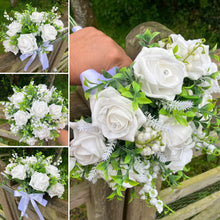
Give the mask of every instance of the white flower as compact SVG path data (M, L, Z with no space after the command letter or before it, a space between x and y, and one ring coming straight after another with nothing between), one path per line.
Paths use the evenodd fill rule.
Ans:
M136 77L140 77L143 84L142 89L147 96L155 98L163 98L169 100L173 100L176 94L180 94L182 91L183 78L187 76L187 73L184 64L176 59L172 52L161 48L147 48L145 46L135 59L134 69L134 73Z
M102 131L103 135L109 139L119 139L131 141L134 141L134 137L138 130L144 123L146 119L143 113L140 109L134 112L132 106L132 101L120 95L121 94L112 87L109 87L98 93L98 101L95 95L90 97L90 103L92 114L92 122L93 126L99 127Z
M40 29L42 33L41 38L42 36L43 41L46 42L50 41L55 40L57 35L57 31L56 31L55 27L49 24L44 24L46 25L42 25L40 28Z
M33 12L30 17L32 19L30 20L36 23L39 23L43 20L44 16L44 12Z
M33 146L35 144L37 140L33 137L30 138L30 136L26 141L27 144Z
M15 12L14 15L18 21L22 21L21 20L23 16L21 13Z
M60 29L59 31L63 31L62 30L64 27L64 25L62 21L58 19L55 19L53 22L53 24L57 25Z
M14 93L11 97L7 98L18 108L19 108L19 103L21 103L24 99L24 93L20 92L16 93Z
M32 105L31 112L31 114L38 118L44 118L47 113L48 115L49 109L47 103L43 101L34 101Z
M29 164L33 164L37 163L37 158L33 156L29 157L27 157L25 158L25 162Z
M50 130L46 127L44 127L40 129L33 129L33 133L35 136L36 137L37 137L41 140L46 139L50 139L53 137L50 137Z
M14 115L15 122L17 126L27 125L26 124L27 122L30 117L30 114L28 112L20 111L21 110L17 111Z
M20 164L16 166L11 170L11 174L13 179L17 179L24 180L26 177L26 167L24 165Z
M184 64L186 65L187 74L190 79L196 80L199 78L203 75L205 75L209 74L208 71L212 64L211 60L209 56L209 46L207 45L202 44L202 47L200 47L194 51L192 55L191 55L185 60L189 63ZM172 34L169 36L171 36L173 43L168 47L174 48L177 44L178 46L178 50L176 54L177 55L183 58L180 60L184 60L193 50L201 41L200 39L194 40L190 40L186 41L181 35Z
M55 196L58 196L59 199L63 194L64 192L64 187L61 183L57 183L51 187L47 190L48 193L51 198Z
M162 135L162 140L163 144L171 150L171 151L174 150L182 149L183 148L185 143L190 139L191 139L192 131L192 129L190 125L186 126L188 127L178 124L176 124L174 118L165 116L164 115L160 115L159 117L159 121L168 126L172 129L171 132L163 132Z
M19 22L15 21L13 21L8 27L8 32L7 30L6 34L11 37L16 35L16 33L21 32L22 26Z
M21 34L19 38L18 39L18 47L21 51L22 54L26 54L31 53L36 50L38 49L38 48L35 36L31 33L32 34Z
M56 166L52 165L49 165L45 167L46 169L46 173L49 174L50 174L55 177L59 179L60 177L59 170Z
M34 172L34 173L31 177L30 183L29 184L33 189L44 192L46 191L49 185L49 176L48 178L47 174L36 172Z
M76 159L72 157L70 157L69 160L69 169L70 171L74 168L76 163Z
M5 52L12 52L16 55L18 53L18 49L14 44L13 46L10 42L10 40L5 40L4 42L3 40L3 45L5 49Z
M74 139L71 141L70 146L70 156L74 156L78 162L82 165L86 165L93 164L99 162L102 158L102 156L106 148L104 141L104 138L99 129L87 123L82 120L79 121L75 123L70 123L70 127L73 129L74 135ZM84 124L90 127L87 131L81 131L77 128L80 124Z
M12 175L11 172L11 168L16 165L15 163L11 163L7 165L4 171L4 173L11 175Z
M62 112L62 106L60 105L53 104L49 106L49 113L52 115L52 119L58 119L61 117L62 113L61 110Z

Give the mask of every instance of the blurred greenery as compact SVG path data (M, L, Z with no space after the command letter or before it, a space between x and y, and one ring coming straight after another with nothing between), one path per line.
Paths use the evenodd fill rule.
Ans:
M212 46L216 43L220 43L220 5L218 0L187 0L189 1L181 0L145 0L141 1L137 0L91 0L92 6L94 11L98 29L100 29L119 43L125 49L125 38L129 31L139 24L148 21L156 21L166 26L178 34L180 34L187 39L206 38L208 44Z
M8 156L0 157L0 158L2 160L7 164L9 163L9 158L11 158L11 154L16 152L20 158L25 155L25 156L29 156L34 155L38 152L42 152L44 154L42 155L48 156L55 155L56 158L57 154L57 151L62 148L55 148L51 147L47 148L40 148L34 147L36 148L0 148L0 155L1 156L1 154L9 154L9 156ZM62 162L58 168L64 170L66 177L68 174L68 148L64 148L63 147L61 156L62 158ZM66 179L66 183L65 190L63 197L66 200L68 200L68 179Z
M4 11L6 11L10 14L11 11L17 11L21 12L22 11L26 8L26 4L30 4L38 9L38 11L50 11L53 6L57 6L59 8L58 11L61 14L65 11L67 10L67 4L68 0L36 0L31 2L30 0L18 0L18 5L13 8L10 3L10 0L0 0L0 31L1 29L1 24L6 22L6 20L3 16ZM4 49L2 44L0 41L0 53L4 53Z

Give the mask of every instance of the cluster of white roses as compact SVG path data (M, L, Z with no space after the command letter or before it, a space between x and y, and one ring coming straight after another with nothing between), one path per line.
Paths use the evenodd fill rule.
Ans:
M48 193L51 198L55 196L61 197L64 192L64 178L60 174L60 170L52 162L52 157L46 157L41 154L43 153L38 153L34 156L18 157L15 152L10 160L10 163L6 167L3 173L5 175L11 180L16 181L23 186L21 187L29 193L29 194L34 193L44 192ZM63 161L60 157L58 165Z
M52 12L38 12L36 8L35 9L28 5L28 10L26 10L22 13L15 12L14 17L10 17L5 11L4 16L7 20L12 21L7 27L6 33L3 37L4 39L3 44L6 52L12 52L16 55L20 49L21 54L30 54L34 52L39 50L44 51L50 42L56 39L59 34L63 31L64 27L63 22L59 19L60 17L56 12L58 8L53 7Z
M164 178L165 169L171 171L170 175L184 169L185 165L191 161L194 147L206 147L207 152L213 153L216 148L212 143L202 141L207 134L199 123L193 120L197 117L206 122L208 116L197 111L210 103L212 99L211 92L220 91L218 81L215 77L210 77L208 86L203 77L219 72L216 64L211 61L209 54L209 46L202 44L201 40L186 40L180 35L171 35L172 42L167 43L159 42L159 47L144 47L135 60L133 67L133 75L124 80L125 74L130 74L129 69L123 76L124 70L120 71L114 76L106 76L111 79L101 85L102 90L96 95L90 94L90 102L92 123L88 123L82 120L70 124L74 134L74 138L71 142L70 156L73 156L71 167L75 170L77 176L84 176L93 182L100 178L105 179L113 189L122 190L139 184L143 187L139 193L142 199L157 207L158 213L163 211L163 202L159 200L155 182L159 173ZM200 80L199 88L203 97L198 97L193 87L196 82L187 88L181 98L186 78L191 82ZM141 91L132 83L122 89L122 85L132 77L142 85ZM94 165L88 173L84 174L85 170L83 166ZM137 99L140 103L134 112L134 103ZM149 98L152 102L147 105L145 97ZM114 84L109 84L115 80L119 80ZM116 191L114 195L121 195ZM153 105L153 110L148 111ZM194 99L200 101L194 103ZM152 114L157 115L152 118Z
M34 85L33 80L28 86L24 86L22 89L14 88L13 87L14 93L12 96L8 98L10 102L5 102L5 113L6 119L8 119L11 126L11 131L16 135L20 135L20 142L25 142L30 145L34 145L37 141L50 140L54 139L59 136L58 129L64 128L67 122L68 110L60 93L53 87L49 90L45 84Z

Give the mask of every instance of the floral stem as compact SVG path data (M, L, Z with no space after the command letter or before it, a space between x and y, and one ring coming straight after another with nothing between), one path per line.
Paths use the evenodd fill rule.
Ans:
M74 28L74 26L75 26L79 26L78 25L75 21L70 15L69 18L70 22Z
M21 216L20 215L19 220L22 220L24 218Z

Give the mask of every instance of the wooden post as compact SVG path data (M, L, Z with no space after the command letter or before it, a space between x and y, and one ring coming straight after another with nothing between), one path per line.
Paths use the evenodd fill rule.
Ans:
M111 201L107 200L107 198L111 193L112 191L104 180L100 179L101 180L98 180L96 184L91 184L90 189L90 200L87 204L87 212L88 220L122 220L123 218L124 199L121 201L114 199Z

